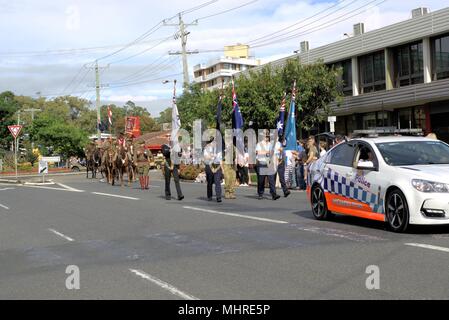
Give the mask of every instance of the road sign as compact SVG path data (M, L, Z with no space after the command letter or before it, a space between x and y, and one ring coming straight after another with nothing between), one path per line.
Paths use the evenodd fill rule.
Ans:
M22 125L12 125L8 126L8 128L14 138L16 139L20 132L22 128Z
M61 160L60 161L60 156L54 156L52 157L43 157L42 156L41 161L50 162L60 162Z
M42 160L40 160L39 163L39 174L48 174L48 163L46 161Z
M337 121L337 117L335 116L329 116L328 118L328 122L336 122Z
M330 116L328 117L328 121L330 124L330 131L331 133L335 133L335 122L337 121L337 117L335 116Z

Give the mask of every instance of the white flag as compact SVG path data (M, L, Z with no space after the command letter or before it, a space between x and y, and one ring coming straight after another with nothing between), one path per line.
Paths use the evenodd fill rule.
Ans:
M180 119L176 102L176 95L175 90L173 98L172 115L172 128L171 137L170 139L172 143L173 151L177 152L181 152L178 139L178 133L181 126L181 122Z

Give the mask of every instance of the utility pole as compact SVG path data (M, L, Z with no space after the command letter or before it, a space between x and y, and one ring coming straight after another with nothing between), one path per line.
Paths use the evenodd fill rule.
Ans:
M93 67L95 71L95 79L96 99L97 119L97 137L99 142L101 139L100 122L101 124L101 111L100 113L101 108L100 93L100 89L104 87L108 87L108 85L102 85L100 82L100 69L105 69L109 67L109 65L108 65L104 67L99 67L98 64L98 60L95 61L95 66Z
M182 55L183 69L183 87L186 88L188 87L190 80L189 82L188 64L187 55L192 54L197 54L200 52L197 50L193 51L189 51L186 49L187 41L187 37L190 32L186 32L186 27L191 26L198 25L197 21L192 22L194 23L185 24L182 18L182 13L179 13L178 16L179 21L178 24L168 24L164 19L164 26L172 26L179 27L179 38L181 39L181 44L182 50L177 52L169 52L169 55ZM178 36L178 34L175 38L175 40Z
M25 112L31 112L31 114L32 124L34 121L34 114L35 112L39 112L43 110L40 109L33 108L22 110ZM34 141L32 141L31 144L32 152L34 149Z

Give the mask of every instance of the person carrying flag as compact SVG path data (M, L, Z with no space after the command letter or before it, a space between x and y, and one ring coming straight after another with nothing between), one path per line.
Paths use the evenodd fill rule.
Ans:
M281 197L276 193L275 180L276 170L271 170L275 168L273 168L273 143L270 142L270 136L269 132L265 132L264 139L256 145L256 169L258 186L257 191L259 200L263 199L263 197L265 186L265 179L268 178L270 191L273 200L277 200Z
M275 167L277 168L277 172L279 179L284 195L284 197L288 197L291 194L287 187L285 180L285 154L283 148L284 139L283 134L284 121L286 101L286 93L285 93L281 104L279 118L277 124L277 126L279 141L276 142L274 149L274 155Z
M215 183L215 188L216 200L218 203L222 202L222 196L221 181L223 176L222 163L222 152L221 147L217 146L217 143L215 137L210 137L210 139L204 150L204 159L206 175L207 185L207 197L208 201L212 201L212 187Z

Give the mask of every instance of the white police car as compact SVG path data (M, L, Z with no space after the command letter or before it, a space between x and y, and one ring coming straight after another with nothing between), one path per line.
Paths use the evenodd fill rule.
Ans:
M409 224L424 225L434 225L449 224L449 145L443 142L420 137L410 137L391 136L385 137L354 139L337 145L310 166L308 174L309 185L307 191L315 218L321 220L336 214L345 214L374 220L387 222L392 231L399 232L405 231Z

